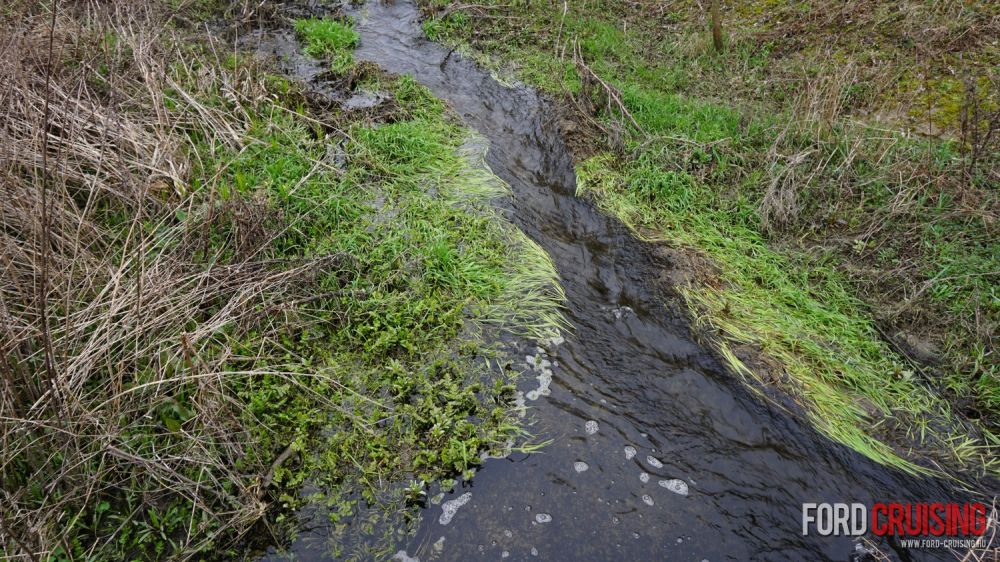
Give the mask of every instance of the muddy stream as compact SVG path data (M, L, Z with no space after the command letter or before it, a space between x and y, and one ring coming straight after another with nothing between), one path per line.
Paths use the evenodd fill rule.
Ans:
M621 223L600 213L591 203L576 197L573 164L546 101L527 87L503 85L470 61L424 38L415 6L401 0L393 5L371 4L355 12L362 41L354 57L375 62L390 72L411 75L445 101L490 143L486 163L512 188L513 198L505 206L511 220L548 252L557 266L567 297L566 315L572 326L564 342L525 349L518 357L533 435L553 441L539 453L487 460L471 482L463 483L424 510L415 536L398 545L397 560L469 560L634 561L859 560L855 539L801 535L802 502L959 501L959 495L943 483L910 477L878 465L822 437L808 427L749 393L709 350L695 342L678 298L662 280L675 266L666 255L635 239ZM324 549L309 545L324 533L321 527L307 531L290 549L297 560L326 560ZM903 560L955 559L945 551L907 551L883 543L882 549Z

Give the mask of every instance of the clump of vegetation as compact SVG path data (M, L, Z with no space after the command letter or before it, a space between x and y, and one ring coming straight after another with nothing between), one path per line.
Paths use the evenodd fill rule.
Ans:
M353 63L353 49L358 45L359 35L353 28L348 20L342 20L327 18L309 18L296 20L294 24L295 30L304 44L304 52L311 56L328 60L332 70L336 72L343 72L349 69Z
M989 7L914 5L887 19L882 5L869 4L861 14L839 5L789 2L742 3L727 12L726 50L714 50L707 15L690 2L668 4L596 2L581 6L516 2L516 18L494 17L511 6L488 2L471 6L427 0L425 29L438 40L476 47L494 57L491 63L565 100L589 139L578 153L580 190L649 238L711 259L715 266L681 289L699 323L717 335L721 355L759 391L776 388L796 399L819 431L877 460L914 472L941 472L964 476L998 475L1000 363L994 341L1000 321L1000 238L997 231L1000 142L990 133L1000 122L989 64L998 55L980 33L992 25ZM906 43L853 41L877 28L890 36L936 32L918 22L952 18L951 9L962 16L949 24L949 35L964 42L935 41L936 47L971 60L966 88L952 88L957 109L932 113L959 117L933 127L938 138L918 137L890 126L920 126L914 122L880 119L912 105L891 86L867 89L869 71L905 86L908 58L877 54L905 52ZM830 43L821 39L824 32L841 37L844 24L852 35ZM836 50L809 53L820 43ZM927 72L952 73L934 64Z
M271 73L265 62L243 54L220 60L210 38L176 29L164 4L119 2L95 8L34 4L18 6L17 18L3 19L3 35L11 39L0 61L11 86L1 94L0 169L7 190L0 203L0 390L0 546L6 559L83 560L229 558L239 549L287 540L305 480L322 490L334 521L353 515L363 501L392 511L406 500L386 486L468 475L484 452L503 450L522 434L512 412L513 374L503 370L487 329L534 337L551 336L560 324L557 276L543 252L484 203L504 193L504 186L467 153L467 133L437 100L411 80L387 76L370 67L357 70L391 97L393 123L381 123L375 115L314 108L298 85Z

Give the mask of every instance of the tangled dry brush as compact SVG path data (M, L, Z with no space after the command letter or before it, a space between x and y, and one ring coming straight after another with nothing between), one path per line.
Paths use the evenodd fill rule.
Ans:
M91 528L93 515L109 508L141 518L146 508L182 499L191 507L189 523L168 537L185 549L207 544L222 531L244 531L266 511L269 463L244 451L250 424L240 419L241 404L231 385L242 378L256 376L254 357L241 357L228 342L239 339L265 352L276 330L298 322L287 313L303 296L302 282L337 265L333 259L278 264L266 251L278 221L262 200L216 198L216 178L206 178L198 189L190 188L199 155L241 148L247 117L240 109L264 94L259 77L247 69L223 73L218 65L196 65L177 50L185 47L152 3L127 1L68 3L0 7L0 293L0 537L4 559L41 559L99 554L112 539ZM198 102L198 86L220 86L237 110L212 108ZM221 238L224 251L236 257L216 265L207 252L209 237Z

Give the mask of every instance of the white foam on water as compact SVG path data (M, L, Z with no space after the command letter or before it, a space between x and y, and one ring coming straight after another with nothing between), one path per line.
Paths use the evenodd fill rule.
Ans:
M598 422L593 420L588 420L585 424L584 428L586 433L589 435L593 435L599 431L599 426Z
M420 562L418 558L409 556L405 550L399 550L392 558L392 560L396 560L400 562Z
M643 472L639 474L639 478L642 483L648 483L650 479L649 473Z
M542 524L548 523L552 521L552 516L547 513L539 513L535 515L535 522Z
M677 479L671 479L669 480L661 480L657 483L662 487L672 492L686 497L689 493L688 485L683 480Z
M516 391L514 398L514 407L517 414L521 418L525 417L527 412L527 408L525 398L525 393L521 391Z
M540 350L539 354L526 356L526 361L533 370L539 373L537 377L539 388L530 391L525 394L527 399L532 401L537 400L539 397L551 395L550 386L553 378L553 374L551 370L551 362L543 357L544 352Z
M587 463L580 461L576 461L578 462L574 462L574 469L577 473L581 473L589 469L589 465Z
M648 495L643 495L642 497L642 501L649 506L653 506L654 505L654 501L652 497Z
M637 452L636 448L630 445L624 447L624 451L626 460L630 460L636 456Z
M658 459L650 455L646 457L647 463L651 466L655 468L663 468L662 462Z
M534 556L538 556L538 552L537 548L533 547L532 547L530 551L531 555Z
M561 335L557 335L543 341L543 344L547 345L549 348L553 348L557 347L565 342L565 338Z
M439 554L443 551L445 539L442 535L432 546L433 550L435 554Z
M472 492L466 492L457 498L443 503L442 506L442 513L439 518L439 524L444 525L448 525L459 509L470 501L472 496Z

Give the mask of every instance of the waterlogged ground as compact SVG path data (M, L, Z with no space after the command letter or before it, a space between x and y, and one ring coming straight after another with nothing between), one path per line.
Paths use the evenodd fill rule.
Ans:
M855 539L800 536L802 502L847 502L961 500L961 495L944 483L897 474L829 441L751 395L692 336L679 302L665 281L677 266L668 255L634 239L624 227L574 196L574 168L544 101L526 87L504 85L460 56L423 39L415 8L406 1L391 5L371 4L356 11L360 43L354 58L374 62L393 73L409 74L449 103L466 122L489 142L488 165L512 187L513 197L505 206L511 221L545 249L556 264L567 298L566 315L572 327L565 338L513 344L514 367L524 372L519 385L529 431L538 438L552 441L538 453L486 460L473 479L442 492L434 488L418 521L406 526L394 521L364 531L375 537L393 536L395 560L741 560L850 560L862 555ZM303 512L303 531L290 553L299 560L330 559L329 526L319 510ZM884 542L881 549L902 560L952 559L946 552L897 550ZM270 45L273 51L286 50L299 77L313 80L315 72L295 58L294 48ZM377 103L377 92L357 103Z

